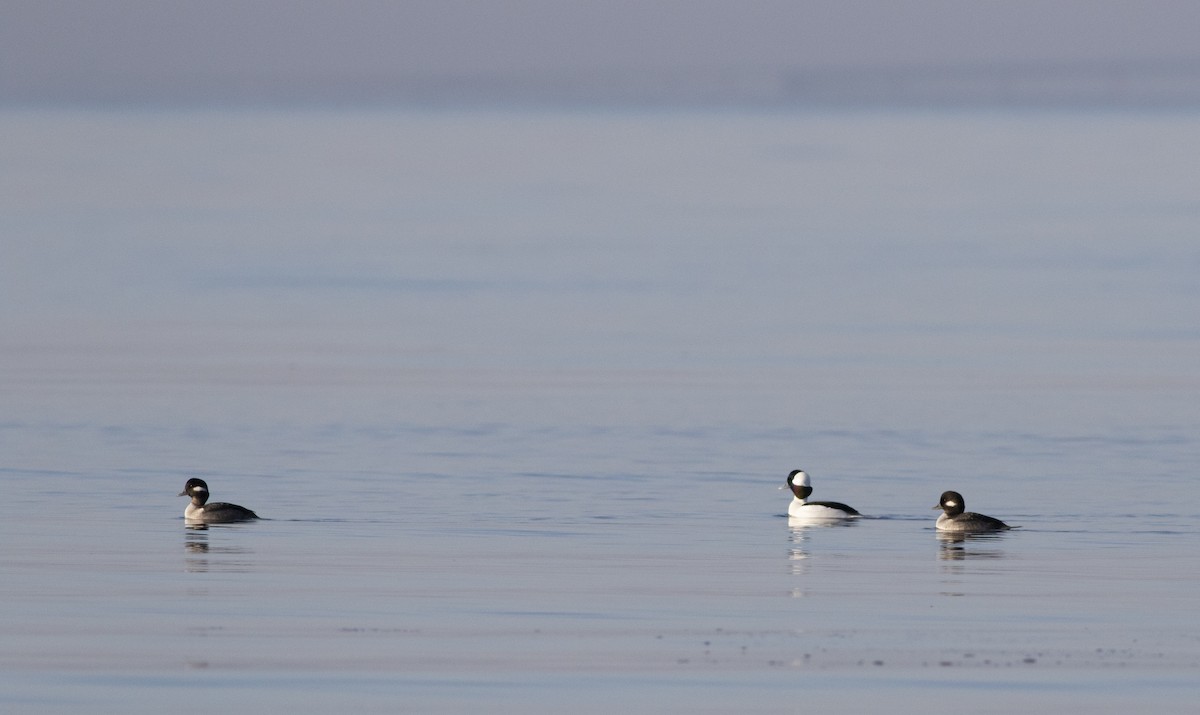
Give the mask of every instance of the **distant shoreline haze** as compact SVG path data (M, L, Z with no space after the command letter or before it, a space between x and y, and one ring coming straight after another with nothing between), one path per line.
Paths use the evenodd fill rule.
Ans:
M140 76L64 77L54 83L0 76L0 104L165 104L169 105L344 104L425 104L470 105L575 104L673 106L1050 106L1173 107L1200 106L1200 61L1021 63L745 70L653 72L617 71L531 75L431 74L378 73L318 77L288 77L265 74L199 74L191 77L155 76L150 69Z

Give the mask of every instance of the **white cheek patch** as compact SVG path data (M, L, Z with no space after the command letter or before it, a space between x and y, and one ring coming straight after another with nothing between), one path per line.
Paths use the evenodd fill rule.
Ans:
M207 492L207 488L196 486L198 487L193 487L193 491L196 492Z
M949 500L945 502L945 505L950 507L954 507L959 506L957 502L953 500Z

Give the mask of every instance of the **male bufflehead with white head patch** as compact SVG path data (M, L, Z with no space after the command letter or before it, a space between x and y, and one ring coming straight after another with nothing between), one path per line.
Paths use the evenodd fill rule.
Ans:
M837 502L815 501L806 501L813 491L808 474L802 470L792 470L787 479L787 485L795 496L789 506L788 513L790 517L815 521L847 519L861 516L859 512L845 504Z
M208 486L205 481L197 478L191 478L186 482L184 490L177 496L187 496L192 499L185 509L184 516L186 521L194 523L228 523L252 520L260 518L251 510L235 504L218 502L209 504L207 500L209 496Z

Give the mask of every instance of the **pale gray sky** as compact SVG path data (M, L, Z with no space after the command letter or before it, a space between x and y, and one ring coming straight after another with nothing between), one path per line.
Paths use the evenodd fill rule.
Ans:
M206 0L202 2L151 0L0 0L0 101L98 99L137 100L272 96L316 99L435 87L450 80L463 92L495 82L568 82L580 78L600 87L665 75L711 77L726 71L746 76L791 71L1094 63L1197 67L1200 63L1200 3L1193 0L659 0L407 0Z

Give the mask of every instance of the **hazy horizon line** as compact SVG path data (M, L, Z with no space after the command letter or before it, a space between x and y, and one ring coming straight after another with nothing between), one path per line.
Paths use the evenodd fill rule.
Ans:
M630 70L599 71L536 75L380 73L317 77L231 75L95 78L53 86L19 85L0 88L0 106L89 105L361 105L470 105L578 104L666 106L726 106L755 105L769 107L842 106L1019 106L1180 107L1200 105L1200 60L1127 60L1123 61L1022 62L920 65L792 67L641 72Z

